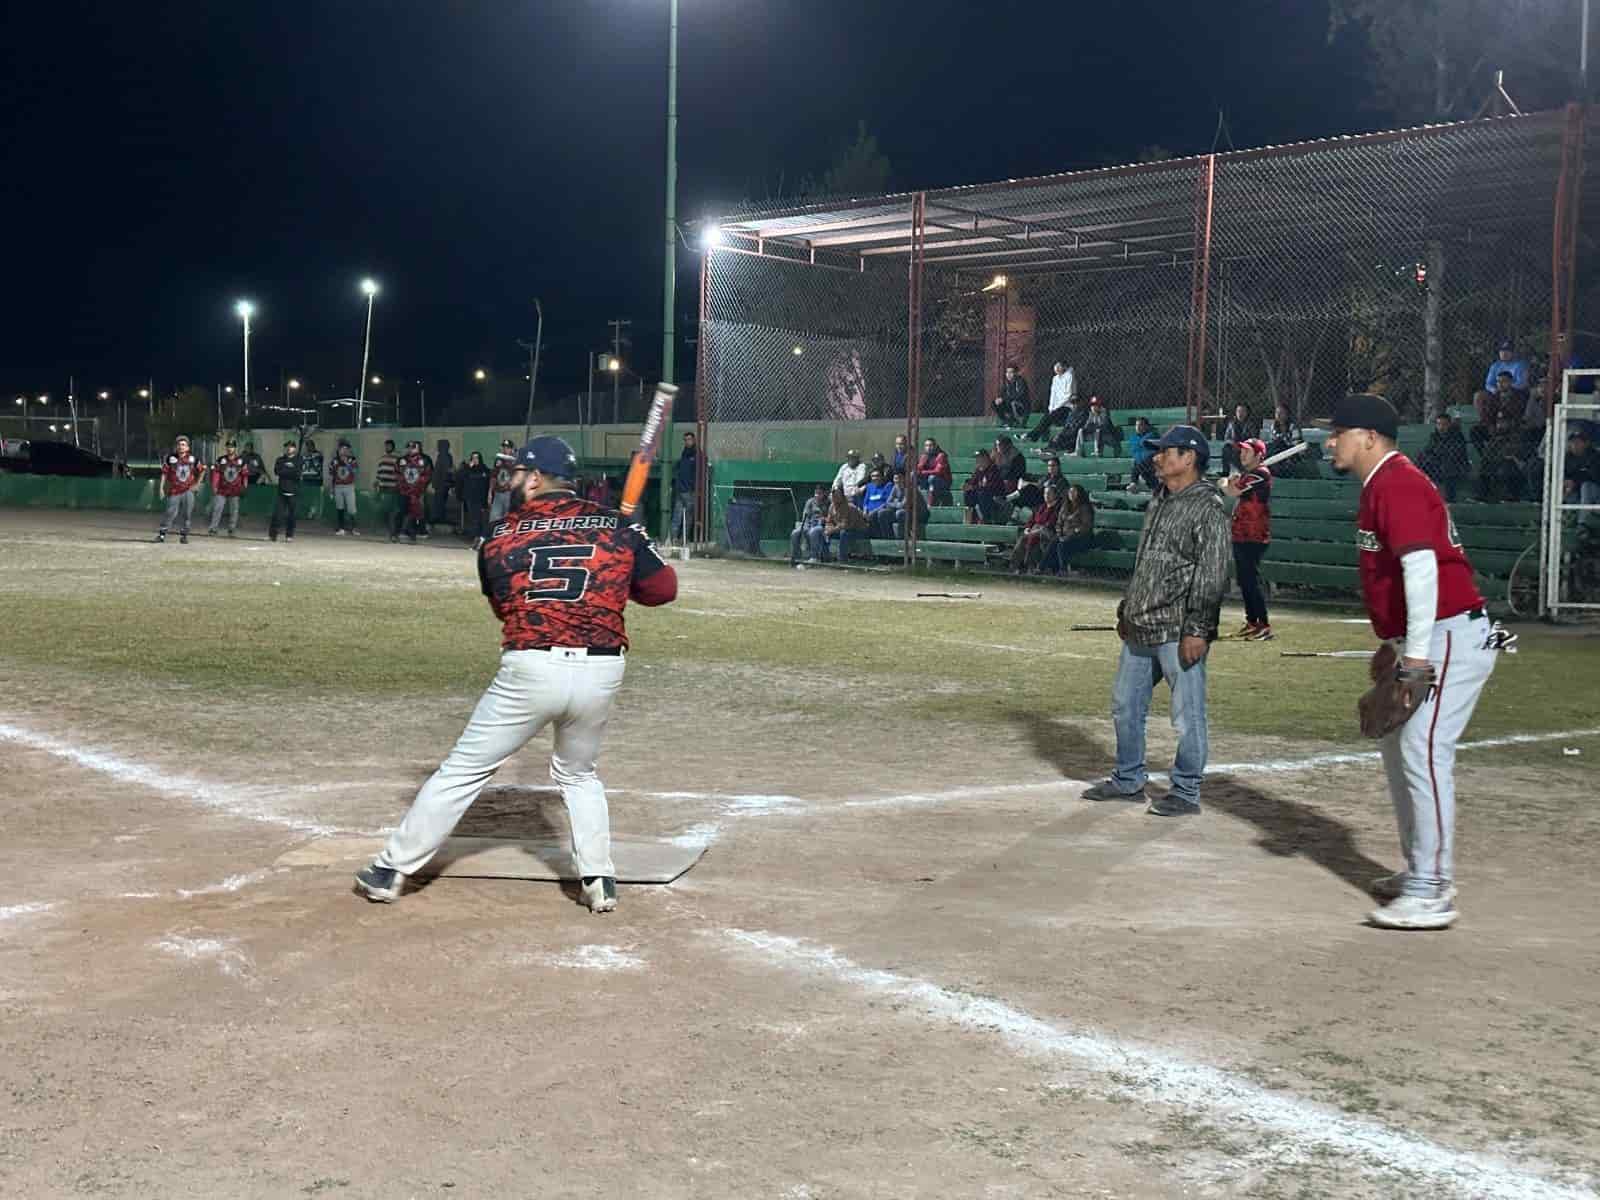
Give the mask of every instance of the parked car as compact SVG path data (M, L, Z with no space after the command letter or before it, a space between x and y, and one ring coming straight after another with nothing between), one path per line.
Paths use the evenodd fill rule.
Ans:
M5 446L5 453L0 456L0 470L41 475L56 475L86 477L108 477L115 474L115 463L84 448L66 442L31 440L22 442L8 441Z

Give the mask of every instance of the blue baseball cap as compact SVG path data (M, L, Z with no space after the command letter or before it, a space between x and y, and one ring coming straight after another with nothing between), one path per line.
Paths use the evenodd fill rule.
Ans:
M577 457L568 443L558 436L542 435L532 439L517 452L515 459L516 466L525 469L536 470L544 474L564 479L575 479L578 463Z
M1157 450L1171 448L1191 450L1196 453L1198 463L1204 463L1208 461L1210 453L1210 442L1199 429L1188 425L1175 425L1153 443L1153 448Z

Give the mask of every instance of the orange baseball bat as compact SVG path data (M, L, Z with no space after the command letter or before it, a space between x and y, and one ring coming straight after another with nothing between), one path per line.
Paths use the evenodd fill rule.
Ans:
M632 515L638 507L646 485L651 465L655 460L664 423L677 395L677 386L658 382L643 428L639 444L633 454L623 488L620 509L624 515Z

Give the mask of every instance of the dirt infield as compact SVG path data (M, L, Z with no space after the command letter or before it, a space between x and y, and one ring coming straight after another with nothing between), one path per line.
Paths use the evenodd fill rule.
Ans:
M453 544L407 547L319 536L147 545L148 528L115 514L1 513L0 575L10 631L0 636L0 755L7 781L0 889L0 1194L10 1196L946 1196L1575 1197L1600 1195L1600 1036L1593 1021L1600 943L1593 914L1595 643L1528 630L1520 661L1504 663L1461 757L1461 925L1446 934L1390 934L1363 926L1365 880L1395 868L1394 829L1379 775L1348 725L1361 666L1276 659L1277 645L1214 649L1212 760L1201 819L1174 823L1078 797L1108 767L1110 644L1064 626L1105 617L1113 595L980 581L981 602L923 602L904 578L701 561L682 565L679 604L629 616L636 643L602 763L618 833L709 841L703 862L672 886L623 888L617 913L594 918L557 884L445 878L386 908L355 899L347 871L273 865L311 837L390 826L457 734L494 660L495 628L475 595L471 555ZM459 832L538 837L566 828L538 740L507 767ZM1341 613L1274 613L1283 648L1361 647L1368 635ZM1152 761L1170 759L1164 713L1152 721Z

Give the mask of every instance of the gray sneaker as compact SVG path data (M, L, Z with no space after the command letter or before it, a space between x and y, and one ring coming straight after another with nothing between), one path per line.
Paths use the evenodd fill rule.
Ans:
M1386 903L1397 899L1402 895L1407 876L1406 872L1402 871L1372 880L1368 886L1369 894ZM1452 901L1457 897L1457 890L1453 883L1447 886L1445 898Z
M1149 798L1143 787L1132 793L1119 790L1113 780L1107 779L1084 790L1081 798L1091 801L1113 801L1148 802Z
M1149 802L1145 810L1149 814L1164 817L1179 817L1200 815L1202 809L1198 803L1185 801L1169 793Z
M580 901L596 914L615 910L617 900L615 877L600 876L592 876L581 879Z
M405 877L396 870L383 867L374 862L358 872L355 878L355 890L370 901L377 903L392 903L399 898L403 890Z

